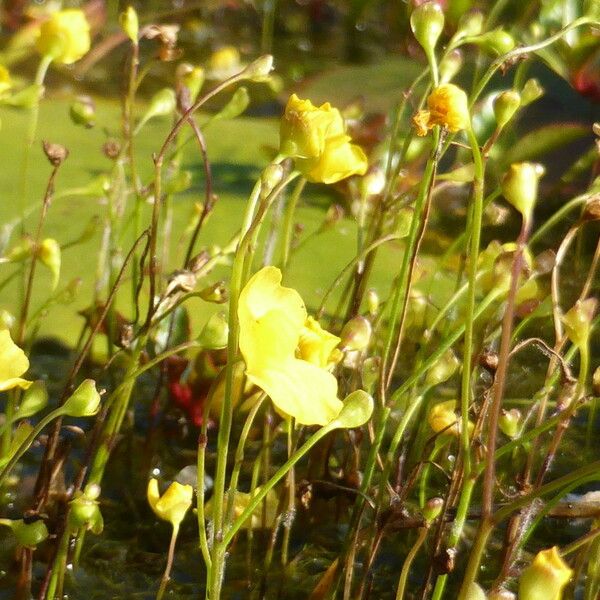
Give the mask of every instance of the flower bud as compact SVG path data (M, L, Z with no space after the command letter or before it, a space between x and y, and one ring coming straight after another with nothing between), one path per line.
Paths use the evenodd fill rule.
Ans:
M102 532L104 525L103 518L99 508L97 500L100 494L100 487L95 484L88 484L83 492L78 492L70 503L69 520L68 524L72 532L76 532L82 529L89 530L98 535Z
M351 429L360 427L366 423L370 418L372 414L374 405L373 398L363 390L357 390L345 398L342 409L332 423L337 428Z
M448 380L456 371L460 363L458 359L452 350L448 350L428 371L426 376L425 383L427 387L433 387Z
M90 48L90 27L84 12L78 9L67 9L55 12L41 25L39 35L36 44L36 48L41 55L51 57L55 62L63 64L72 64L84 56Z
M457 48L450 52L440 64L439 69L440 83L444 84L450 82L460 70L463 64L463 53Z
M283 179L285 172L283 167L279 164L271 163L263 171L261 175L261 197L266 198Z
M417 130L417 134L421 136L426 135L428 130L437 125L444 127L453 133L470 127L470 116L467 95L462 89L450 82L439 86L432 91L427 100L427 110L421 110L412 118Z
M273 56L268 54L267 54L260 57L251 63L244 69L243 74L244 78L249 79L255 82L263 82L267 80L273 68Z
M573 572L560 556L556 546L549 549L541 551L536 555L531 565L522 572L519 582L519 600L561 600L563 590L571 578Z
M499 94L494 100L493 107L496 121L498 129L502 129L513 117L520 105L521 101L520 94L514 90L509 90Z
M192 65L188 63L181 63L176 70L176 77L178 84L187 88L189 95L189 101L193 104L196 100L205 80L205 70L201 67Z
M412 12L410 18L410 23L413 34L428 56L433 52L444 27L444 14L439 4L435 2L427 1L415 8Z
M13 327L16 322L16 317L11 313L5 309L0 309L0 330L9 330Z
M130 4L119 16L119 24L124 32L134 45L138 43L139 27L138 15L135 9Z
M52 275L52 290L55 289L59 281L61 265L61 249L59 244L55 239L47 238L40 245L38 256L40 260L50 271Z
M476 582L472 582L469 586L464 597L464 600L488 600L484 591Z
M361 178L359 182L360 195L364 198L381 194L385 187L385 173L382 168L375 167L369 171L366 175Z
M581 348L585 347L588 342L591 329L591 324L597 307L598 301L594 298L588 298L584 301L579 300L562 318L562 321L565 326L566 332L572 343Z
M223 281L219 281L214 284L203 289L198 292L199 296L205 301L218 304L222 304L228 300L228 296L227 289Z
M60 144L48 142L49 141L43 140L42 145L43 151L51 165L55 167L59 166L65 161L69 154L68 149L64 146Z
M26 522L22 519L16 520L0 519L0 525L4 525L10 527L19 545L30 548L34 548L48 537L49 533L43 520L39 519L30 522Z
M499 421L499 428L506 436L512 439L518 435L522 417L521 413L518 409L514 408L513 409L507 410L503 409Z
M241 87L236 90L231 98L221 110L213 116L212 120L225 119L233 119L242 114L248 106L250 102L250 97L246 87Z
M380 300L376 290L373 287L367 290L366 296L366 300L369 313L371 316L375 316L379 313Z
M502 55L507 53L514 48L515 44L513 37L509 33L499 28L481 35L471 41L477 44L487 51L498 55Z
M73 417L86 417L95 415L98 411L100 407L100 395L96 389L95 382L90 379L85 379L78 387L75 391L65 402L62 407L62 414Z
M597 367L594 372L592 378L592 388L593 392L596 396L600 396L600 367Z
M521 92L521 105L524 106L530 104L538 99L543 95L545 90L541 85L537 79L531 78L525 83Z
M90 128L95 125L96 118L95 105L91 97L87 96L78 96L72 104L71 104L69 112L71 119L75 124Z
M219 349L227 346L229 330L228 322L225 313L221 312L212 315L205 324L198 338L199 343L206 349Z
M370 342L372 331L372 327L370 321L364 317L359 315L353 318L345 324L340 335L341 340L340 347L345 351L365 351Z
M444 504L444 500L439 497L435 497L428 500L422 510L422 514L424 519L427 523L430 523L437 518L440 514L442 510Z
M520 212L525 221L530 221L538 193L538 182L540 178L544 173L544 168L541 164L524 162L522 163L515 163L511 165L502 182L502 190L505 198L516 209Z
M48 393L43 381L38 380L32 383L32 385L26 390L15 414L13 420L21 420L36 414L45 408L48 402Z
M462 16L458 25L457 35L461 37L465 37L477 36L481 34L483 27L483 13L478 11L476 12L469 12Z
M372 393L379 378L381 363L381 359L376 356L367 358L362 362L361 377L362 385L368 393Z
M136 127L135 132L136 134L151 118L168 116L172 114L176 107L176 95L172 88L164 88L155 94L151 99L150 104L145 114Z
M170 522L173 528L178 528L192 504L193 494L193 489L191 485L183 485L177 482L173 482L162 496L159 495L158 482L154 477L148 482L147 493L147 500L154 513L161 519Z

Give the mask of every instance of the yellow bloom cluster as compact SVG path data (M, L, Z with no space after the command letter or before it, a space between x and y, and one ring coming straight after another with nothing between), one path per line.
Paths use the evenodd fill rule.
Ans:
M470 117L467 97L464 91L456 85L448 83L440 85L432 91L427 100L427 110L419 110L413 118L413 122L417 130L417 135L424 136L436 125L442 126L452 133L466 129L470 126Z
M304 303L296 290L280 286L282 275L279 269L270 266L262 269L251 278L240 294L238 312L240 328L240 348L246 364L246 377L269 396L278 410L285 415L294 417L299 424L310 425L325 425L338 416L343 404L337 397L337 380L328 369L337 360L335 349L339 342L339 338L322 329L316 321L308 316Z
M83 11L78 9L68 9L54 12L50 18L41 25L36 47L41 56L50 56L54 62L64 64L72 64L84 56L90 50L90 26Z
M364 175L368 167L368 160L363 150L357 145L350 143L351 137L347 135L344 120L339 110L326 103L318 107L314 106L310 100L302 100L294 93L287 102L280 129L280 153L295 159L297 169L310 181L331 184L353 175Z

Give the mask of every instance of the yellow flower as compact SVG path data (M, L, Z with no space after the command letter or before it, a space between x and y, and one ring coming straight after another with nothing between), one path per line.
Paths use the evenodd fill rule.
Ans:
M323 329L317 321L309 315L300 334L300 338L298 346L297 357L313 364L321 368L326 369L338 362L339 356L334 351L340 342L340 338Z
M170 522L174 528L178 528L189 508L191 507L193 494L193 488L189 485L183 485L177 482L173 482L162 496L159 495L158 482L154 477L148 482L147 493L147 499L150 506L156 515L161 519Z
M435 404L430 410L427 417L431 429L436 433L447 433L458 436L460 433L460 417L456 413L457 403L454 399ZM473 424L469 422L467 427L470 432L473 428Z
M535 557L531 565L524 570L519 581L519 600L561 600L563 588L568 584L573 572L562 559L559 554L557 546L539 552Z
M8 329L0 330L0 391L4 391L18 387L24 389L29 388L32 382L21 378L21 375L25 373L29 368L29 361L23 350L16 345L12 340Z
M346 134L344 120L339 110L326 103L318 107L314 106L310 100L301 100L294 93L287 103L280 127L280 152L296 159L296 166L309 181L327 183L334 183L355 174L364 175L368 167L368 160L362 149L358 146L350 143L351 138Z
M0 96L7 92L12 86L12 84L9 70L4 66L0 64Z
M326 335L317 333L313 323L308 321L306 307L297 291L280 286L282 276L280 270L274 267L265 267L252 277L240 294L238 313L240 328L240 348L246 364L246 375L249 380L267 393L279 411L296 419L298 423L306 425L326 425L338 415L343 405L337 397L337 379L323 367L323 356L329 356L334 341ZM301 347L301 337L304 332L305 340ZM307 334L311 341L307 344Z
M54 12L50 18L41 25L39 36L36 45L38 52L43 56L50 56L55 62L63 64L72 64L84 56L90 50L90 28L84 12L78 9L69 9Z
M209 77L220 80L226 79L238 73L243 69L243 65L240 60L240 53L234 46L224 46L212 53L207 62L207 69Z
M432 91L427 100L427 110L418 111L413 120L419 136L425 136L428 130L437 125L444 127L452 133L469 128L470 122L470 117L467 97L464 91L454 84L447 83L439 86Z

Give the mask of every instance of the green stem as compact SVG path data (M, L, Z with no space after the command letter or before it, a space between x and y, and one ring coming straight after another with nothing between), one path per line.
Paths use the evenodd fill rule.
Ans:
M411 566L418 552L425 541L429 530L428 527L420 527L417 539L410 549L406 557L402 567L395 598L397 600L403 600L407 581Z
M284 218L283 229L282 253L281 264L282 270L284 270L289 260L293 238L294 228L294 218L299 199L306 184L306 179L302 176L298 181L289 199Z

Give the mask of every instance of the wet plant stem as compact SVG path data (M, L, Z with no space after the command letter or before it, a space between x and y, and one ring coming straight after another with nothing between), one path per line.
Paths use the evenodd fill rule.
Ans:
M173 563L175 551L176 543L179 531L179 525L173 526L170 541L165 569L161 581L159 589L156 596L156 600L162 600L164 594L166 590L169 581Z
M494 526L492 515L493 502L495 483L495 456L498 427L508 370L514 315L518 285L524 262L523 256L531 225L531 220L523 217L521 231L517 240L517 246L512 266L510 284L503 320L498 360L493 389L493 395L488 417L489 423L483 480L482 505L482 516L469 561L469 568L463 580L461 590L462 598L475 579L489 536Z
M404 600L405 588L413 561L427 537L429 527L424 526L419 529L417 538L411 547L406 557L402 567L396 592L395 600Z

